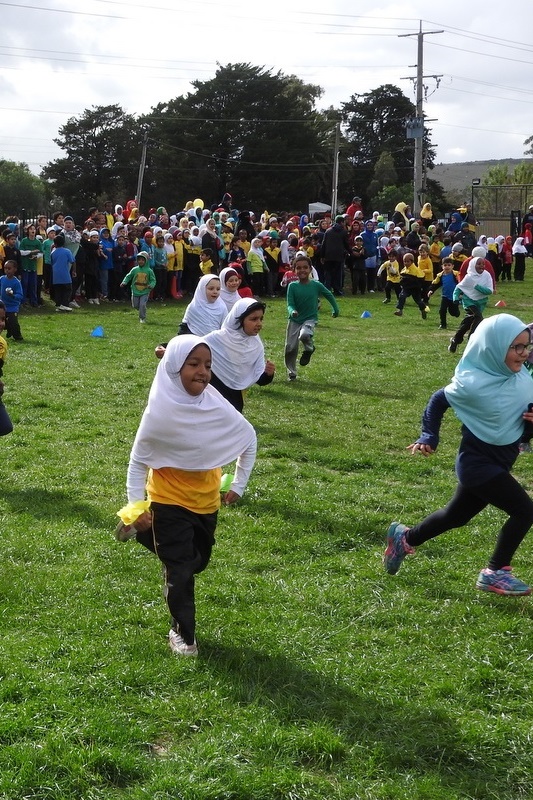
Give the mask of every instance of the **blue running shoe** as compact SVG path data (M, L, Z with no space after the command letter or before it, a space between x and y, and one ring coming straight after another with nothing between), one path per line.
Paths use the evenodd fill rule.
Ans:
M476 588L483 591L493 592L501 595L510 596L521 596L530 595L532 590L527 584L515 577L512 573L511 567L508 566L498 570L483 569L479 574L476 584Z
M384 554L383 559L384 566L387 573L393 575L398 572L406 555L415 554L415 549L408 544L405 538L405 534L410 528L398 522L393 522L389 527L387 535L387 547Z

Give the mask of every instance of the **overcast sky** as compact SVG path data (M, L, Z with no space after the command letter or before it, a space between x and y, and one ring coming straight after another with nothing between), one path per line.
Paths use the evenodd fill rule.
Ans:
M533 44L528 41L531 35L532 0L510 0L504 5L486 0L461 4L441 4L430 11L430 2L387 3L379 0L363 5L346 0L252 3L248 0L146 0L30 0L0 2L3 34L0 47L0 158L26 162L36 174L42 165L63 154L53 142L60 125L93 105L121 103L127 113L147 113L154 104L189 92L191 79L207 80L214 76L217 63L247 62L301 77L304 81L320 85L325 90L318 107L338 106L356 93L368 92L388 82L397 85L415 102L414 81L402 79L416 74L417 38L399 35L418 32L420 20L424 31L444 31L424 36L424 70L426 78L427 100L424 107L437 151L436 163L524 157L524 140L533 133Z

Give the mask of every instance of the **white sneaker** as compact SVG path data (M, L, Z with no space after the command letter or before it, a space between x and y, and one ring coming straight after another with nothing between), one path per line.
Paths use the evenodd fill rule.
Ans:
M142 324L146 323L146 319L141 319L139 320L141 324Z
M98 298L94 298L93 300L93 304L98 305L100 305L100 300Z
M68 306L64 305L61 305L58 307L60 311L72 312L73 309Z
M89 298L88 301L89 304L94 304L94 300L93 298Z
M121 542L125 542L136 537L137 530L133 524L127 525L120 521L117 525L115 529L115 538Z
M197 656L198 652L196 641L191 645L186 644L180 633L171 629L169 633L169 646L174 654L182 656Z
M80 309L81 307L75 300L71 300L73 301L70 301L69 306L73 309Z

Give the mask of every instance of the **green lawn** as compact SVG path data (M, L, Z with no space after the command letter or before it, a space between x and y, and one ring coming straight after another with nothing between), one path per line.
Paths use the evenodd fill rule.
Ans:
M245 412L259 434L258 460L246 495L237 506L221 509L212 563L197 582L199 659L177 660L167 648L168 621L158 561L134 542L118 544L112 534L122 503L129 452L155 369L154 346L174 335L185 304L150 304L145 327L127 306L89 307L66 316L46 310L20 316L25 342L12 344L5 370L6 401L16 428L2 440L3 488L0 502L2 633L0 652L0 799L15 800L429 800L533 798L532 601L476 593L473 583L491 550L503 514L488 508L469 526L425 545L394 578L384 574L381 562L386 527L394 518L410 524L448 499L455 484L453 468L460 423L448 412L438 454L431 459L413 458L404 448L417 437L420 415L431 392L448 382L458 358L446 352L450 331L438 331L437 296L425 323L410 300L400 320L379 294L340 300L341 316L333 320L325 303L316 337L317 352L295 383L287 383L283 363L285 301L269 301L263 337L267 353L279 367L273 385L249 391ZM533 320L527 284L504 285L497 297L526 322ZM514 566L519 577L532 582L531 537L519 549ZM523 455L514 473L530 487L532 456ZM105 339L89 336L97 324L104 326Z

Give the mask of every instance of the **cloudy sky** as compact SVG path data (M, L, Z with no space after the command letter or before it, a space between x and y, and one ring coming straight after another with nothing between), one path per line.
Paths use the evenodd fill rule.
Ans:
M425 111L437 150L437 163L524 157L524 140L533 134L533 44L529 42L531 27L531 0L508 0L507 4L480 2L436 6L423 2L357 4L347 0L252 3L248 0L146 0L31 0L0 2L3 34L0 46L0 157L28 163L36 174L42 165L62 154L53 141L61 124L93 105L121 103L128 113L146 113L155 104L188 92L191 79L207 80L213 77L217 63L248 62L301 77L304 81L318 84L325 90L318 107L337 106L356 93L364 93L388 82L397 85L415 102L414 76L417 57L417 36L421 20L423 31L443 31L424 36Z

